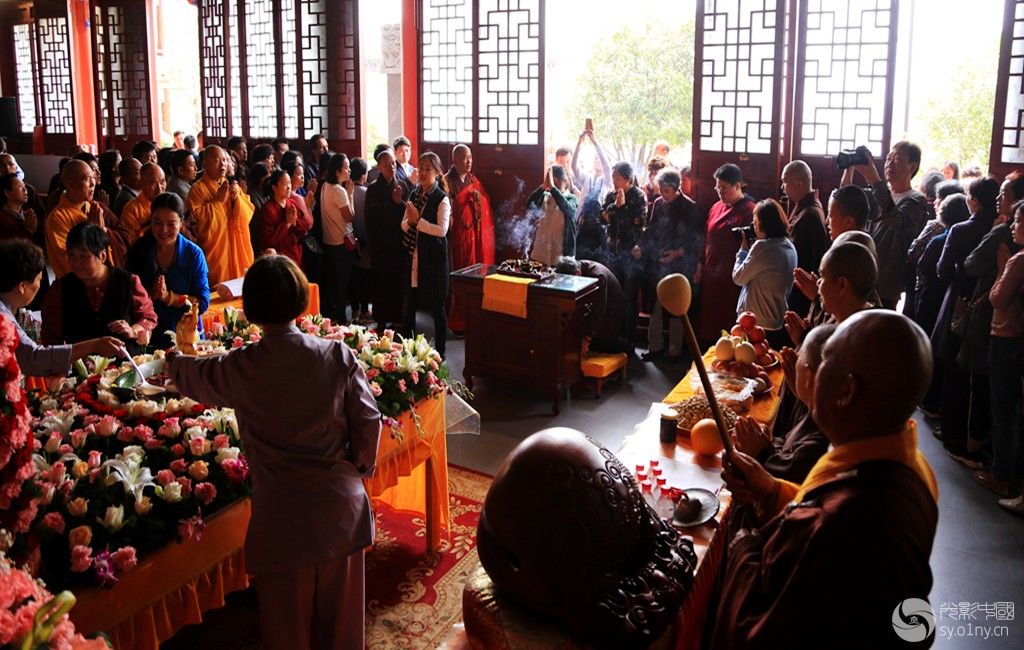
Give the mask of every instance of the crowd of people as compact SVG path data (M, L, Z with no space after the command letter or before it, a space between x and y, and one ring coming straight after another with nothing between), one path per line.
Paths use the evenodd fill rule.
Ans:
M1024 175L962 177L955 162L926 173L916 189L922 151L908 141L892 145L880 174L873 159L850 165L823 206L807 163L795 159L782 170L783 199L750 196L740 166L725 163L714 172L715 204L697 205L689 168L673 168L664 142L656 147L643 180L630 162L610 163L591 128L585 129L574 152L561 147L526 203L537 219L527 250L557 270L600 279L600 302L586 331L589 349L632 352L640 312L651 314L645 361L683 359L681 322L659 305L654 287L669 273L682 273L692 282L695 331L704 344L712 343L744 312L752 312L779 356L787 377L780 411L770 430L741 417L726 476L740 512L735 521L770 526L769 534L792 538L772 515L840 470L871 460L894 460L911 470L871 474L890 488L912 492L918 503L913 533L899 539L930 548L935 528L935 479L917 452L916 429L907 420L919 406L953 459L974 469L976 482L995 493L1004 509L1024 515L1022 421L1024 378ZM261 293L290 296L285 307L259 300L247 275L246 307L268 312L255 320L279 327L301 312L306 277L322 286L322 313L336 321L368 323L411 333L420 309L432 317L435 348L444 356L449 330L462 330L461 308L450 300L449 272L476 263L495 263L495 216L466 144L454 147L449 168L431 151L414 158L408 138L375 147L372 162L332 151L325 137L317 135L298 153L282 138L252 148L238 137L195 151L186 143L164 150L140 141L126 159L114 150L96 156L80 151L63 160L44 200L23 180L14 155L0 154L0 311L10 318L30 305L43 311L38 342L20 331L19 363L31 374L64 375L75 358L170 344L167 336L192 301L207 309L212 287L262 268ZM762 588L731 565L720 611L775 625L773 614L753 611L749 591ZM181 383L219 403L209 371L175 362ZM274 331L298 353L321 357L338 351L290 340L286 326ZM928 591L931 574L916 564L901 588ZM589 139L597 151L591 171L579 168L580 147ZM362 565L341 563L323 570L335 584ZM899 381L894 360L917 365L908 374L931 382ZM827 499L853 498L839 489ZM373 470L362 461L357 474Z

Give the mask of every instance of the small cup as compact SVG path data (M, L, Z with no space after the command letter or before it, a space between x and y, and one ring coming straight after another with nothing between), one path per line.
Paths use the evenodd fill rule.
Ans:
M678 415L675 410L669 407L666 407L662 410L660 422L660 441L663 443L675 443L677 434L677 421Z

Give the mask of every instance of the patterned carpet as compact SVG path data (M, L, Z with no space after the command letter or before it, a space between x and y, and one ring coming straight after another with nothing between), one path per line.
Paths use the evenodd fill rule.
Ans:
M391 649L430 650L443 644L452 632L452 626L462 621L461 602L464 583L478 563L475 534L484 498L491 481L491 477L455 466L449 466L450 512L452 524L449 537L443 535L439 551L428 557L424 555L424 517L383 507L375 511L376 543L366 559L367 613L366 647L370 649ZM203 623L184 628L173 638L160 646L165 650L241 650L259 647L258 603L253 588L227 596L226 607L205 613Z

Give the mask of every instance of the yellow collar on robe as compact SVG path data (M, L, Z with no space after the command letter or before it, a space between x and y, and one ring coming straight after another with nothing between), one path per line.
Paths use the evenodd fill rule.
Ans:
M850 442L832 449L819 459L806 478L802 485L781 481L780 503L800 502L808 492L843 476L865 462L880 460L887 460L901 463L914 470L923 481L936 502L938 501L938 489L934 474L927 461L918 449L918 440L916 423L910 419L903 431L893 434Z
M61 196L61 200L57 207L79 211L88 216L91 207L90 201L86 201L82 203L76 203L71 201L66 195Z

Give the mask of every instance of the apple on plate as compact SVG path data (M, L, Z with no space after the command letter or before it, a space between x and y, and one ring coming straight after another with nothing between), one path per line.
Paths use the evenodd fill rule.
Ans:
M749 333L756 325L756 316L753 312L745 311L740 314L737 321L738 325L744 330Z

